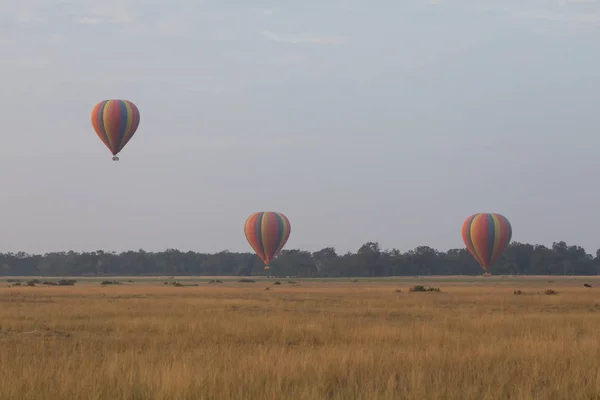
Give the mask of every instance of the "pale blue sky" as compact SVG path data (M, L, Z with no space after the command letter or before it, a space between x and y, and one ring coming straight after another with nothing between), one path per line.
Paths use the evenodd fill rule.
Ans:
M515 240L546 244L561 240L584 246L590 253L600 246L600 187L598 183L600 131L600 1L497 0L493 1L347 0L316 1L72 0L4 0L0 14L1 129L0 168L2 178L0 251L111 250L176 248L199 251L251 251L242 231L245 218L254 211L281 211L289 217L293 230L286 248L318 249L333 245L339 252L354 251L366 241L379 241L382 247L407 250L423 244L443 249L463 246L459 228L466 217L475 212L500 212L512 222ZM107 97L132 100L142 113L139 129L116 163L93 131L88 117L93 105Z

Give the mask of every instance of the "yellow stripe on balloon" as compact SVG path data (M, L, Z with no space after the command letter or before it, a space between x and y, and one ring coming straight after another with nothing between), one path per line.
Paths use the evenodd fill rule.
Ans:
M494 222L494 240L493 251L491 255L490 260L495 260L501 248L500 244L502 240L502 227L500 219L496 214L491 214Z
M284 215L280 214L279 215L283 222L284 227L283 238L287 238L289 236L290 232L290 225L287 219Z
M268 216L268 212L264 212L263 215L261 223L261 236L263 247L263 253L265 257L266 263L270 262L270 252L268 248L268 231L267 226Z
M480 237L477 233L478 231L478 226L479 220L483 215L479 214L475 216L471 224L470 231L470 237L473 244L473 249L477 255L477 256L482 263L485 263L485 260L482 259L481 246L486 244L481 242Z
M108 100L104 106L102 119L103 119L104 130L106 134L107 139L110 145L111 150L116 148L112 140L112 132L110 132L110 125L109 114L108 112L110 108L110 106L113 101L114 100Z

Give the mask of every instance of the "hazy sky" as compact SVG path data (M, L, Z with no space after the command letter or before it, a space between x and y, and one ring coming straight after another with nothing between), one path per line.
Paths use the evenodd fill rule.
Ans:
M467 216L476 212L500 212L513 223L513 240L547 244L561 239L594 252L600 245L600 157L600 1L492 0L401 0L252 0L105 0L4 0L0 10L1 136L0 174L2 178L0 251L112 250L176 248L199 251L251 251L242 231L245 219L255 211L281 211L289 217L293 229L286 248L355 250L366 241L379 241L382 247L407 250L422 244L444 249L463 246L459 228ZM141 124L116 164L91 127L89 113L98 100L125 97L140 108Z

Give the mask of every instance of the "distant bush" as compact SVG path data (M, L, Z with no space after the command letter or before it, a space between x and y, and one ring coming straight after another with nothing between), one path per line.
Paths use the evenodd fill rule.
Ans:
M246 278L244 278L237 281L240 283L255 283L255 280L250 279Z
M184 285L174 280L169 280L162 283L165 285L170 285L178 287L183 287ZM197 285L198 284L194 285L197 286Z
M224 282L221 280L211 280L210 279L209 284L221 284Z
M77 281L72 279L63 279L56 282L48 281L46 280L42 281L38 279L29 280L25 282L17 279L10 279L6 280L12 284L9 286L34 286L38 284L53 286L70 286L74 285Z
M101 285L112 285L121 284L121 282L114 280L115 281L106 280L101 282Z
M520 290L514 290L513 294L516 295L521 295L522 293L522 291Z
M438 288L431 287L427 287L427 288L422 285L416 285L409 289L412 292L438 292L442 291Z
M297 282L295 281L289 280L288 283L291 284L297 284Z
M275 280L274 285L281 285L281 282L280 281L276 281Z
M552 289L548 289L543 292L547 295L557 295L558 293L558 292Z

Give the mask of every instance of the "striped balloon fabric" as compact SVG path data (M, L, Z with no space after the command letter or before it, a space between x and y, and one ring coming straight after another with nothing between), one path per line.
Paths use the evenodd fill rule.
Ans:
M122 150L137 130L140 120L140 114L138 108L131 102L127 100L104 100L97 104L93 109L91 115L91 123L98 136L114 156Z
M250 245L265 264L267 266L279 253L289 238L291 231L291 226L289 221L285 215L277 212L258 212L251 215L246 221L244 230L247 239Z
M512 228L510 223L504 216L494 213L478 213L467 218L462 227L462 236L467 249L486 272L497 260L508 245L512 237Z

